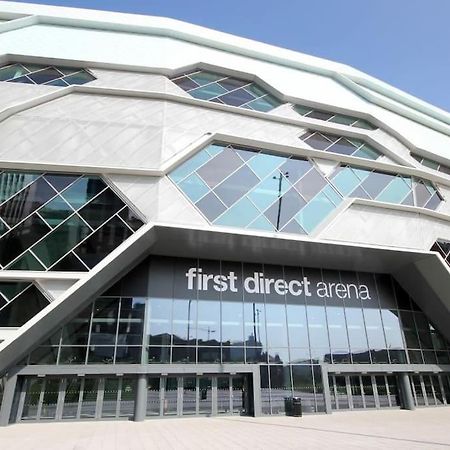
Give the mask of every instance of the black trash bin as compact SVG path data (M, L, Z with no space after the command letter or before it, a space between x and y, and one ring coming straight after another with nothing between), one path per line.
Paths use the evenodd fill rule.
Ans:
M287 416L300 417L302 416L302 407L301 398L299 397L287 397L283 400L285 400L285 412Z
M286 397L284 398L285 406L285 414L288 416L292 416L293 414L293 404L292 397Z

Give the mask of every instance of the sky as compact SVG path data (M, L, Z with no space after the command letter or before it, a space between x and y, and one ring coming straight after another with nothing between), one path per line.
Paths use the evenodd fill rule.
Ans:
M43 0L27 2L96 9L170 17L214 29L347 64L367 73L440 108L450 111L450 0L219 0L128 0L124 1L110 0Z

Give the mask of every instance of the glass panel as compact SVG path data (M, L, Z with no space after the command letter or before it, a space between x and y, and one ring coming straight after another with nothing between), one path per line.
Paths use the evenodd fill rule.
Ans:
M245 89L240 89L221 96L218 98L227 105L236 106L240 106L254 99L254 96L246 91Z
M104 182L101 178L93 176L84 176L78 180L67 189L61 194L64 198L73 208L77 209L85 204L96 195L102 191L106 186Z
M160 378L156 378L150 377L148 380L147 388L146 415L149 416L160 416Z
M224 377L217 377L217 410L218 414L227 414L231 413L230 380L229 375ZM239 396L237 396L236 402L239 402ZM234 406L234 396L233 398L233 408Z
M86 266L72 253L70 253L67 255L57 263L51 267L51 271L70 271L83 272L88 270Z
M49 235L36 245L33 249L33 251L40 260L48 266L52 265L54 263L83 239L90 233L90 230L84 222L77 216L73 216L57 228Z
M285 157L279 156L266 153L259 153L250 160L247 164L260 179L264 178L270 174L288 159Z
M162 299L152 298L149 303L149 312L147 324L148 343L152 345L170 345L171 341L171 335L172 331L171 327L172 309L172 301L168 299ZM175 311L179 311L178 306Z
M5 281L0 281L0 292L7 298L5 299L11 300L15 297L26 288L31 284L28 282Z
M222 301L221 306L221 336L222 346L233 346L238 345L242 346L244 341L243 328L243 306L242 302L230 302Z
M410 377L412 382L413 392L415 392L416 402L417 402L417 406L424 406L425 404L424 394L423 393L421 383L420 376L416 375L418 376L412 376Z
M334 153L346 155L350 155L354 153L356 151L357 147L356 147L346 139L342 138L337 141L337 142L327 149L327 151Z
M249 82L245 80L241 80L229 77L225 79L220 81L219 84L223 86L227 91L231 91L249 84Z
M119 408L119 417L133 417L135 408L136 386L136 379L124 377L122 380L121 393Z
M336 396L337 403L338 407L338 409L349 409L349 402L346 384L346 378L343 376L335 376Z
M400 203L406 196L410 192L411 188L404 182L403 178L399 177L395 177L391 183L378 195L376 199L380 201L395 203Z
M95 232L79 246L74 251L87 266L91 268L93 267L127 239L132 233L126 225L118 217L114 217Z
M43 388L44 378L27 378L26 381L26 391L21 420L33 420L37 419L38 406L42 388Z
M429 406L434 406L436 405L434 397L432 384L430 375L424 375L422 376L425 389L425 392Z
M116 376L115 378L106 378L104 382L104 389L102 411L102 418L112 417L116 417L117 413L117 403L119 388L119 380Z
M267 210L265 212L266 216L274 226L276 230L279 230L285 226L291 219L306 203L293 187L287 193L279 197L277 201Z
M318 306L308 305L307 309L309 336L311 348L329 348L328 332L325 312L325 308L322 306Z
M58 225L66 219L73 213L73 209L59 196L57 196L40 209L39 213L52 228L56 227Z
M174 377L168 377L164 379L164 383L165 391L164 389L163 411L163 415L177 415L178 395L178 378Z
M210 222L214 221L221 213L225 211L226 207L217 197L214 193L212 191L195 204L206 217Z
M379 404L381 408L390 406L389 402L389 398L387 388L387 382L385 376L375 376L376 383L379 402Z
M93 313L92 327L90 341L90 347L94 346L115 345L117 332L118 320L119 299L115 298L111 299L107 298L100 298L95 301Z
M202 197L210 191L208 187L199 176L194 173L183 180L178 184L181 190L192 200L190 201L196 202Z
M374 394L372 382L372 377L370 376L362 376L362 383L364 392L365 406L367 408L374 408L376 407Z
M170 363L170 347L148 347L147 352L147 357L148 363Z
M212 382L211 377L201 377L198 379L199 383L199 404L198 406L199 414L211 414L212 410Z
M8 304L0 310L0 327L20 327L42 310L49 304L48 300L43 296L37 288L34 285L24 291Z
M362 186L364 189L373 199L377 197L380 192L394 179L394 175L387 174L378 172L373 172L363 181Z
M142 220L129 208L127 207L120 211L118 215L122 218L133 231L137 231L143 224Z
M313 148L319 150L324 150L331 145L332 142L319 133L316 133L310 137L305 142Z
M261 410L263 415L267 415L271 414L270 390L268 366L262 365L260 367L261 391ZM234 401L234 390L233 392L233 403Z
M62 75L59 71L53 68L46 68L48 69L41 70L28 75L29 78L33 80L36 84L43 84L47 82L61 77Z
M195 171L206 162L211 159L211 155L205 150L202 150L186 161L182 165L178 167L170 173L170 178L176 183L180 182L183 179L190 174Z
M244 163L235 151L230 148L225 148L224 150L201 167L197 172L210 188L214 188L216 186L239 167Z
M0 81L5 81L13 79L21 76L30 72L22 66L18 64L14 64L4 67L3 66L0 70Z
M78 377L74 378L66 378L66 385L62 415L62 419L75 419L77 416L78 407L80 396L81 384L82 378Z
M291 375L290 366L284 366L281 365L277 366L269 366L270 373L271 395L272 414L285 414L285 398L292 395Z
M6 265L44 236L50 231L50 227L40 218L35 213L12 230L3 236L0 240L0 263L4 266Z
M86 355L87 347L61 347L59 359L59 364L63 365L66 364L85 364L86 359Z
M29 215L45 203L57 193L52 188L42 177L24 189L19 193L5 203L0 206L0 215L5 222L12 227Z
M389 395L392 408L393 407L400 406L401 404L399 394L397 381L396 377L392 375L389 375L385 378L387 378L388 387L389 391Z
M439 381L439 376L433 375L431 376L430 376L432 383L434 391L436 402L437 405L441 405L444 404L444 399L443 395Z
M265 97L254 100L245 105L257 111L266 112L267 112L280 105L280 102L272 96L268 95L265 96ZM244 89L248 90L248 86Z
M314 383L312 374L312 370L311 366L305 365L293 365L292 368L293 396L301 398L302 404L302 411L305 413L311 413L315 412L315 406Z
M81 403L81 407L80 418L95 418L96 414L96 404L98 389L99 379L95 378L86 378L84 381L83 391Z
M256 208L247 198L243 198L221 216L215 220L215 224L219 225L243 227L247 226L251 222L259 215L259 211Z
M53 347L42 346L35 349L30 355L29 365L53 365L57 363L58 355L58 347Z
M361 381L359 376L351 376L349 377L352 396L353 406L355 409L364 408L364 404L363 399L361 387Z
M27 252L23 255L8 267L9 270L27 270L44 271L45 267L29 252Z
M196 385L197 381L196 377L183 377L183 415L187 415L196 414L197 398L197 389Z
M230 206L247 193L259 182L258 178L248 167L244 166L228 178L218 186L216 187L214 191L219 198L221 200L228 206Z
M309 233L330 214L336 207L328 198L325 194L320 193L315 197L297 214L296 219L304 229Z
M94 229L98 228L100 226L122 208L125 205L111 189L107 189L78 211L79 213L86 222Z
M92 75L87 72L83 70L75 74L68 76L64 77L63 79L67 84L72 85L81 85L96 79Z
M21 77L15 78L11 80L8 80L11 82L27 84L34 84L27 76L23 76Z
M112 364L114 361L114 351L115 351L114 347L98 346L93 346L91 345L88 349L88 364L100 364L98 363L107 364Z
M248 397L249 394L244 376L235 376L231 378L232 382L232 413L234 414L245 415L247 411Z
M342 195L346 196L350 194L361 182L361 181L355 174L350 167L345 167L337 173L337 175L333 177L332 181L336 188L340 191Z

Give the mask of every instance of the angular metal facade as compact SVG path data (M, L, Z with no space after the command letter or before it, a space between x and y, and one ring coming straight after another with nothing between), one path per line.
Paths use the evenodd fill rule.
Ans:
M60 420L230 414L285 414L284 396L301 396L306 412L329 412L345 409L447 405L450 401L450 295L449 243L450 239L450 115L414 99L350 67L294 53L167 19L9 3L0 6L0 425L26 420Z

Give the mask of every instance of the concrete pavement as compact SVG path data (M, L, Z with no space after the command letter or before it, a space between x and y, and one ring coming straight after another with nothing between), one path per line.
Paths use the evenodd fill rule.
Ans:
M229 449L348 449L424 449L429 450L450 448L450 408L435 408L419 409L414 411L390 410L341 412L330 415L307 416L302 418L282 417L264 417L260 418L238 417L158 419L137 423L130 421L118 421L47 423L35 423L17 424L0 429L0 448L11 450L108 450Z

